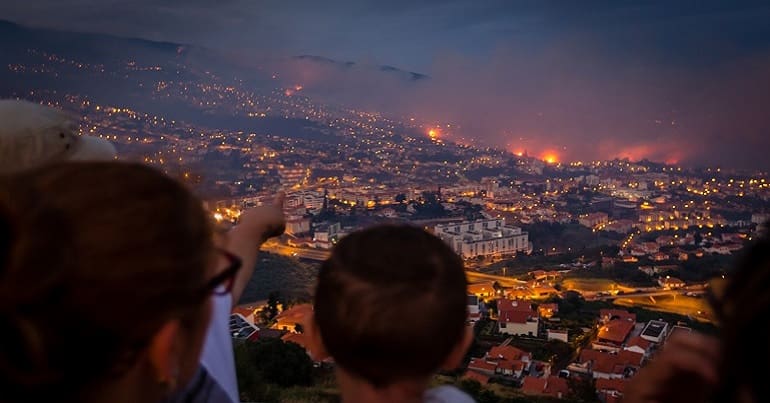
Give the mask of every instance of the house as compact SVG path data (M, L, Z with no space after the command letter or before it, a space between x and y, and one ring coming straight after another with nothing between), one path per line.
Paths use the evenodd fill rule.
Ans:
M311 219L307 217L301 216L289 216L286 220L286 233L292 235L297 236L295 235L305 234L310 232L311 224Z
M672 290L681 288L687 285L683 281L674 277L666 276L658 279L658 282L660 286L667 290Z
M494 281L488 281L472 284L468 284L467 289L467 293L482 298L492 297L496 295L496 290L494 286Z
M532 354L512 346L507 345L505 346L496 346L491 348L484 358L487 362L491 362L496 364L495 373L508 376L520 377L524 370L528 370L532 360Z
M604 401L611 401L607 398L622 398L627 381L628 380L622 379L605 379L601 378L596 380L596 389L600 396L604 398Z
M632 255L626 255L622 256L622 259L621 259L623 263L634 263L639 261L637 257L631 254ZM639 256L643 256L645 254L642 252Z
M613 319L600 327L598 334L597 339L593 344L593 349L602 350L617 352L621 349L625 342L637 323L623 319Z
M640 336L643 339L655 343L660 343L666 338L668 329L669 326L667 322L659 321L655 320L651 320L644 328Z
M628 340L623 348L625 350L643 354L645 358L648 358L651 352L652 342L643 338L639 336L635 336Z
M475 295L467 295L467 303L468 319L470 323L475 323L481 318L482 314L480 310L480 305L479 298Z
M247 321L240 313L234 313L230 315L229 328L232 339L243 340L256 340L260 329L252 322Z
M659 252L652 254L650 257L651 260L659 262L661 261L665 261L669 259L669 255L666 254L662 252Z
M632 377L641 366L644 358L642 354L630 351L622 350L616 353L611 353L595 350L586 349L582 351L579 357L577 365L572 365L567 368L573 368L578 371L582 368L592 375L595 379L615 379Z
M524 378L521 389L522 393L533 395L543 395L550 396L561 399L566 397L569 391L567 380L556 376L551 376L539 378L531 376L528 376Z
M468 370L475 371L485 375L491 376L495 375L497 368L497 364L494 362L488 362L483 358L472 358L468 365Z
M498 300L498 326L501 333L513 335L519 335L538 336L539 320L538 314L532 307L531 303L521 300L511 300L503 298Z
M248 306L238 306L233 308L231 313L240 315L246 321L252 324L255 324L255 314L259 308Z
M659 252L659 245L655 242L643 242L640 246L640 247L644 252L646 254L653 254Z
M595 213L591 213L584 216L579 217L578 220L579 224L589 228L593 228L606 225L608 222L608 214L601 212L597 212Z
M546 318L550 318L554 316L557 312L558 314L559 308L557 303L543 303L538 306L538 312L541 317Z
M673 246L675 241L674 237L670 235L661 235L656 238L655 242L660 246Z
M695 243L695 238L693 234L687 234L687 235L683 237L678 239L678 245L682 246L689 245L694 245Z

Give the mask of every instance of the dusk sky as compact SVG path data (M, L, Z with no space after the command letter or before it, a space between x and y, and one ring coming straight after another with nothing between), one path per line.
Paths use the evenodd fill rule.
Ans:
M373 65L385 64L431 76L427 83L398 85L365 75L341 77L328 72L312 74L316 81L300 83L309 86L325 84L324 93L331 93L327 80L350 81L335 96L341 100L437 122L461 124L462 136L535 154L552 150L565 158L632 157L707 164L727 164L768 168L766 153L770 146L770 5L765 1L664 0L632 1L467 0L383 1L353 0L346 1L162 0L117 1L113 0L31 1L0 2L0 17L30 26L103 33L193 44L249 55L291 56L307 54Z

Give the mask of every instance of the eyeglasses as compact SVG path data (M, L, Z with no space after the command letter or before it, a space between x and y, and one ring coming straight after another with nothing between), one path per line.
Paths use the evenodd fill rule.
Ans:
M242 261L239 257L224 249L219 249L219 252L222 253L228 262L227 268L212 278L204 287L201 294L206 295L212 294L217 295L227 295L232 289L235 276L242 265Z

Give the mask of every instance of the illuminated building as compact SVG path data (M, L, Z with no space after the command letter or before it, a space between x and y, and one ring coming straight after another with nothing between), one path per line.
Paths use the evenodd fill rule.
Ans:
M461 223L439 224L434 229L434 233L452 247L454 251L464 258L472 258L481 256L510 255L520 252L531 253L532 246L528 239L528 233L522 231L520 227L506 226L504 218L487 220L466 221Z

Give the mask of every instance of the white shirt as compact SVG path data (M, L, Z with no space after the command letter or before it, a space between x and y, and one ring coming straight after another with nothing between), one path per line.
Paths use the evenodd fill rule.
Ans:
M233 402L239 402L239 398L232 341L229 329L229 320L232 309L232 299L231 294L212 296L212 315L201 356L200 362Z

